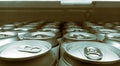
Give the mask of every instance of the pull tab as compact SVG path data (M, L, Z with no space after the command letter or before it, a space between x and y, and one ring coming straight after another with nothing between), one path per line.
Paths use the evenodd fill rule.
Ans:
M39 38L50 37L50 36L39 34L34 36L35 38Z
M35 38L40 38L45 37L43 35L39 34L38 35L34 35Z
M72 38L81 39L85 38L85 36L83 35L78 34L74 34L72 37Z
M5 34L0 34L0 38L5 38L10 36Z
M99 49L94 47L85 47L84 49L84 53L87 58L93 60L101 60L103 56L103 55Z
M36 46L24 45L20 46L17 48L18 51L23 52L33 53L37 53L41 51L42 49L40 47Z
M81 30L74 30L74 32L81 32Z

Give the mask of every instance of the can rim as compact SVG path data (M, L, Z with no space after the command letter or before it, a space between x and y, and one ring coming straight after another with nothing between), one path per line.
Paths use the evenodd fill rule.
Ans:
M120 37L120 33L110 33L106 35L108 39L115 40L120 40L117 38L114 37Z
M96 40L96 36L94 34L88 33L87 32L69 32L69 33L67 33L64 35L64 38L65 38L69 40L70 39L70 40ZM74 33L77 33L86 36L86 35L91 38L81 38L81 39L70 38L70 37L68 37L69 34L74 34ZM90 36L91 36L91 37Z
M77 57L73 55L68 51L67 47L68 47L70 46L65 46L65 48L64 48L66 53L70 56L80 61L89 63L98 64L113 64L111 63L119 62L120 60L120 58L117 59L112 61L111 60L109 61L101 61L89 60ZM104 43L96 42L89 42L93 44L94 43L98 43L99 45L102 44L104 46L108 46L106 47L112 48L116 50L120 50L114 47L109 45L105 45ZM75 43L83 43L84 41L80 42L72 42L71 45ZM117 55L119 55L120 55L120 52L118 52ZM66 44L69 45L71 44ZM120 57L120 56L119 56L119 57Z
M28 34L24 34L24 36L26 36L27 39L27 35L29 39L37 39L35 38L31 38L32 36L41 34L42 35L47 35L51 37L43 38L38 38L41 39L51 39L55 37L55 34L51 32L32 32ZM29 38L29 36L30 36L30 37ZM24 37L24 38L25 38L26 37Z
M0 34L7 35L11 35L5 38L8 38L13 37L18 35L18 33L13 31L7 31L3 32L0 32ZM3 39L4 39L4 38L3 37Z
M104 33L104 31L107 32L105 31L109 32L108 31L111 33L115 33L119 31L112 29L99 29L97 33Z
M0 55L0 58L4 60L8 60L8 61L22 61L22 60L29 60L29 59L32 59L41 56L45 54L51 50L52 47L50 43L45 41L41 41L41 40L38 41L38 40L22 40L22 41L15 41L14 44L18 43L18 42L24 42L24 41L30 42L31 41L39 42L39 43L46 42L46 43L40 45L44 45L45 47L47 47L47 50L44 53L38 53L38 54L32 56L28 56L28 57L10 58L10 57L3 57ZM9 47L10 45L13 45L13 43L8 43L8 44L4 45L3 46L2 45L0 49L1 49L1 52L0 53L7 47ZM18 44L19 46L20 44ZM46 43L48 43L46 44Z

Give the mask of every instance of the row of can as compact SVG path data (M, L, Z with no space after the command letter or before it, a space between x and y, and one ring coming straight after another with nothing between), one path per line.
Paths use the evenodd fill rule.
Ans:
M1 27L0 36L1 40L0 50L1 48L0 57L0 66L10 66L8 65L15 66L46 66L57 66L58 61L59 57L59 44L57 40L57 38L59 38L61 36L59 28L60 23L59 22L51 23L40 22L42 21L38 22L27 22L19 23L19 26L15 26L15 24L6 24Z
M1 41L1 49L0 58L6 61L1 61L2 65L0 66L7 66L11 64L12 66L16 66L16 64L19 64L21 66L34 66L32 65L38 66L42 65L49 66L81 66L79 65L84 66L88 65L86 62L91 64L95 66L96 64L101 66L102 65L115 65L111 63L120 61L119 44L119 37L120 35L119 30L111 29L109 27L109 29L102 26L102 28L96 27L96 25L91 25L94 24L90 22L86 22L84 25L84 27L79 25L77 24L79 23L71 22L62 23L60 22L46 23L42 21L40 22L30 22L25 24L24 22L19 24L22 24L22 28L20 25L16 27L7 30L5 26L1 28L0 36L2 40ZM61 59L58 61L59 57ZM114 42L116 43L111 43ZM27 61L22 61L25 60ZM81 63L84 62L86 63Z
M120 40L119 42L120 35L119 30L114 29L99 25L95 25L94 23L88 22L84 24L84 27L81 27L79 26L75 23L70 23L73 25L70 25L69 23L69 25L65 31L66 31L66 35L65 33L62 39L63 40L60 47L61 55L63 57L61 57L59 62L59 66L89 66L87 65L93 66L97 66L95 65L102 66L119 66L120 64L120 54L119 56L120 48ZM82 28L86 28L87 29L82 29ZM72 29L72 30L71 32L70 29ZM72 28L70 27L72 26ZM117 25L116 27L118 27Z

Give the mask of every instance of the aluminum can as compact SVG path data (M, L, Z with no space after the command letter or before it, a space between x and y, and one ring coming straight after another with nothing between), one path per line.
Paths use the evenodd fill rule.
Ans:
M120 33L109 33L111 34L107 34L104 41L107 45L110 45L119 49L120 49Z
M6 31L14 29L16 26L13 24L6 24L2 26L2 30L8 30Z
M90 30L91 33L96 33L98 30L106 28L104 26L96 25L95 26L91 26L89 30Z
M60 45L60 57L64 54L65 50L64 52L64 47L69 43L74 42L87 41L96 41L96 35L90 33L84 32L71 32L66 34L65 34ZM66 43L67 43L67 44L66 45Z
M90 33L84 32L72 32L64 34L63 38L63 42L68 42L81 41L85 41L83 40L88 41L92 41L96 40L96 35Z
M120 26L115 26L115 28L116 30L120 31Z
M40 30L41 31L45 31L52 32L56 34L56 38L60 38L61 36L60 30L57 28L43 28L41 29ZM38 30L38 31L39 31L39 30Z
M63 30L63 34L65 34L71 32L87 32L87 30L80 28L68 28L70 29Z
M119 66L120 64L120 54L119 49L115 48L115 47L104 44L105 43L95 42L84 41L82 42L72 42L66 45L65 49L65 53L64 54L61 58L59 62L58 66L90 66L88 65L93 66Z
M21 40L23 41L18 41L4 45L1 47L0 48L1 53L0 54L0 66L56 66L57 63L56 58L51 50L52 47L50 43L45 41L33 40Z
M27 31L31 31L29 32L34 31L36 30L36 28L30 27L29 27L18 27L20 28L15 28L12 30L16 30Z
M59 44L56 38L55 39L55 34L50 32L33 32L25 34L23 40L41 40L49 42L52 46L52 50L57 58L59 58Z
M8 31L3 31L5 32L1 31L0 32L0 44L1 42L0 46L4 45L8 43L15 42L13 41L18 41L19 40L16 32Z
M106 35L110 33L117 33L119 31L112 29L101 29L96 32L97 40L102 42L105 38Z

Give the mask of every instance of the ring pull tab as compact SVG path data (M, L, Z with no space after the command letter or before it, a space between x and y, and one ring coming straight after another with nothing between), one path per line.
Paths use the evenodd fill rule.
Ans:
M74 32L80 32L80 30L74 30Z
M38 34L33 36L36 38L42 38L44 36L40 34Z
M80 34L73 34L72 38L81 39L85 38L85 36Z
M0 38L5 38L10 36L5 34L0 34Z
M93 47L85 47L84 50L85 57L86 57L91 60L101 60L103 56L102 52L97 48Z
M34 36L34 37L40 39L38 38L43 38L50 37L50 36L39 34L35 35Z
M23 52L33 53L37 53L41 51L42 49L40 47L36 46L24 45L20 46L17 48L18 51Z

